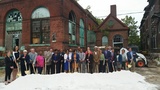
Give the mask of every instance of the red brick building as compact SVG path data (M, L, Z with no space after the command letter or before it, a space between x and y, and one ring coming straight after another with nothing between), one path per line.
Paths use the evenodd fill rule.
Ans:
M1 0L0 3L0 45L1 47L5 47L5 49L11 49L16 45L21 46L19 47L29 49L30 47L34 47L38 50L45 50L46 47L51 47L55 49L59 49L72 48L79 46L84 47L88 46L87 41L87 31L90 30L95 30L98 25L97 24L95 19L92 15L92 14L85 10L74 0Z
M117 16L116 5L111 5L111 11L109 15L107 17L100 25L96 31L96 38L97 36L96 45L99 46L107 46L107 45L115 47L119 47L119 48L123 47L127 47L128 45L128 36L129 28L117 18Z

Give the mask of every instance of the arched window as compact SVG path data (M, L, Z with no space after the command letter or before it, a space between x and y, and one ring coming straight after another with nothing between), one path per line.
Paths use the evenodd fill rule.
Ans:
M73 11L72 10L69 14L69 44L76 45L76 17Z
M15 10L10 11L7 15L6 20L6 31L21 31L22 29L22 16L20 12L21 11Z
M6 22L5 27L6 25L5 30L6 30L5 35L5 46L8 50L13 48L15 46L21 46L21 41L22 33L21 35L22 29L22 16L19 10L15 9L11 10L7 13L6 18Z
M32 24L31 28L32 27L31 35L33 36L31 38L32 42L30 43L35 44L49 44L50 42L50 22L49 24L50 19L48 18L50 18L50 14L48 9L44 7L40 7L36 9L33 11L31 18L32 18L31 22Z
M102 39L102 46L104 46L108 45L108 40L107 36L103 36Z
M50 17L50 14L48 9L44 7L39 7L41 8L38 8L35 10L34 11L32 14L32 19L46 18Z
M115 35L113 41L114 48L115 47L117 47L122 48L123 46L123 37L120 35Z
M82 19L80 19L80 29L79 27L80 35L80 46L84 46L84 32L85 34L84 29L84 23Z

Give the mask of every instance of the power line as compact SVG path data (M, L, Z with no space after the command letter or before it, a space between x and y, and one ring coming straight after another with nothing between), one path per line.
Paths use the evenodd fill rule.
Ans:
M134 14L144 13L144 11L140 11L142 12L131 12L127 13L117 14L117 16L125 15ZM108 15L104 16L96 16L99 17L106 17Z
M130 13L118 14L118 16L123 15L134 14L145 13L143 12L130 12Z

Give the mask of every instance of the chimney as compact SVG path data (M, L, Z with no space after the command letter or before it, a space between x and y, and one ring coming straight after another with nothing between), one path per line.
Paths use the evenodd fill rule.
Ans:
M112 16L117 17L117 14L116 5L111 5L110 12Z

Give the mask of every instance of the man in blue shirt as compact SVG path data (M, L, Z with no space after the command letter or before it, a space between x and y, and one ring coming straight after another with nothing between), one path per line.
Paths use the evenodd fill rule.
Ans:
M135 51L132 51L132 48L127 49L130 51L127 53L127 56L129 64L133 65L132 66L130 69L130 71L134 72L135 70L135 66L137 55Z

